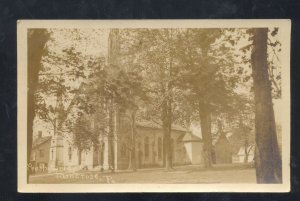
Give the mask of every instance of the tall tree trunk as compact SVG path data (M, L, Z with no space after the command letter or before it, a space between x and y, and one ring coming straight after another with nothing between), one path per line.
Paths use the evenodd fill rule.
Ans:
M127 169L129 170L133 169L132 160L132 149L130 148L128 149L129 151L129 156L128 161L128 165ZM127 149L127 147L125 148Z
M27 171L27 184L29 181L29 177L31 172L29 166L30 162L32 146L33 136L33 123L35 116L35 110L34 99L35 87L33 83L31 87L29 84L28 91L28 104L27 108L28 114L27 120L28 118L27 135L27 166L28 166ZM29 75L28 73L28 77L30 77Z
M168 112L168 105L166 100L165 103L163 105L163 136L164 152L163 150L164 156L164 164L166 169L171 169L172 165L171 164L170 148L171 148L170 146L171 138L169 126L170 125L169 121Z
M80 148L78 148L78 165L81 165L82 159L82 149Z
M104 162L104 158L105 144L102 140L100 143L101 143L101 147L100 145L101 151L100 160L101 172L105 171L104 170L104 166L103 168Z
M135 171L136 171L136 129L135 120L136 114L135 110L132 114L131 118L132 120L132 143L131 156L132 170Z
M247 139L246 138L244 145L245 149L244 152L245 156L244 159L244 163L248 163L249 154L248 150L249 144Z
M171 92L173 88L173 84L170 80L163 84L162 91L165 96L162 106L162 117L164 136L163 145L164 143L164 164L166 169L169 170L173 168L172 161L172 152L171 141L172 119L173 118L172 113L172 94ZM171 44L169 42L169 64L167 68L166 67L167 71L166 76L169 79L173 77L173 56L174 50L175 49L171 48ZM171 31L168 36L168 40L172 40L172 30L169 31Z
M35 103L34 99L37 83L38 85L38 74L41 69L41 59L45 51L45 45L49 38L48 32L44 29L35 29L28 31L28 39L27 45L28 51L28 81L27 114L27 164L30 164L31 151L32 147L33 133L33 123L35 116ZM29 168L27 168L27 183L29 182L29 178L30 172Z
M165 100L163 100L162 106L161 117L163 132L163 167L166 167L167 153L169 141L170 141L168 137L167 122L167 101ZM161 88L163 95L167 95L165 93L165 89L163 83Z
M135 142L136 144L135 135L135 114L133 111L130 116L130 128L131 126L130 135L130 142L127 143L126 148L129 152L128 165L127 169L130 170L136 171L135 151Z
M211 168L212 164L212 145L211 126L211 115L209 111L201 106L201 103L198 104L200 104L199 108L200 124L202 133L203 143L203 149L204 163L204 167L207 168Z
M114 112L113 99L111 99L109 103L109 132L108 137L109 145L108 149L109 147L109 168L110 168L113 173L115 169L115 165L114 146L115 139L114 132Z
M168 145L168 150L167 148L168 153L167 157L166 166L167 169L172 169L173 167L173 163L172 158L173 158L171 142L173 141L171 141L172 119L172 102L171 98L169 98L168 103L168 118L167 116L168 120L167 129Z
M244 123L243 125L243 121L242 114L239 118L239 127L241 132L242 132L241 134L243 138L244 148L244 163L248 163L249 156L250 150L249 152L250 148L248 151L249 143L248 134L246 130Z
M162 112L163 134L163 155L164 165L166 169L170 169L172 168L172 164L171 145L170 147L171 139L171 127L172 123L171 108L171 101L166 99L163 103L162 106Z
M272 103L271 84L269 78L268 72L267 53L267 46L268 28L257 28L253 30L254 34L253 47L251 58L253 70L253 77L255 101L255 118L256 140L256 152L255 159L256 173L257 183L282 183L282 170L281 157L278 146L275 124L274 112Z

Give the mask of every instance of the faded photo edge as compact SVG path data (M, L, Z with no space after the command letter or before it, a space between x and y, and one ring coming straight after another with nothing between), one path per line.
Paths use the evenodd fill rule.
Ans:
M18 192L30 193L39 192L43 193L56 192L74 193L85 192L97 193L102 192L203 192L290 192L290 94L290 48L291 26L290 20L17 20L17 27L17 106L18 110L17 119L17 132L18 154L17 159L18 169ZM27 76L27 30L30 28L122 28L132 28L130 27L139 28L225 28L277 27L283 30L282 49L282 109L284 118L282 118L282 133L285 133L282 138L282 166L283 180L282 184L246 184L242 183L232 184L139 184L44 184L28 184L26 176L27 162L26 152L27 148Z

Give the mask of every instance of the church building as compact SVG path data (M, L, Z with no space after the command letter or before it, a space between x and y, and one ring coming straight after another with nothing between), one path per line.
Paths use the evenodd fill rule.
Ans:
M131 164L132 138L132 128L130 118L130 111L120 111L116 109L113 114L114 125L113 126L113 136L105 136L101 135L99 140L100 144L81 151L74 147L71 136L50 135L44 136L38 130L38 137L34 140L32 149L31 160L32 165L39 168L50 172L62 169L76 170L83 169L98 169L103 171L112 169L117 170L124 170L129 169ZM136 128L135 151L135 159L137 168L144 168L163 167L164 164L163 132L162 126L150 121L137 121L135 126ZM174 166L179 165L197 164L202 166L203 162L203 157L202 153L203 143L201 139L193 134L188 130L177 125L172 125L171 134L171 144L172 162ZM118 65L118 56L120 49L118 34L118 29L112 29L109 36L109 48L108 61L111 66ZM97 129L97 119L92 115L86 118L90 123L91 129Z

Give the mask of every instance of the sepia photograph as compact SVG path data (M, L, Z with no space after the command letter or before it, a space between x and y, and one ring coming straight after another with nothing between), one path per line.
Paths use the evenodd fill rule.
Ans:
M18 192L289 192L290 186L290 20L19 20L17 24L18 36Z

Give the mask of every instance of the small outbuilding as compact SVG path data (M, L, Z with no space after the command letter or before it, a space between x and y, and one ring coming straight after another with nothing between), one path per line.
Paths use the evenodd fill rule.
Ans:
M188 156L190 160L191 164L195 164L199 165L204 164L203 161L203 153L202 155L203 149L203 143L202 139L195 135L190 132L189 132L187 133L186 133L182 140L182 142L183 142Z
M221 132L215 142L213 148L213 162L216 164L228 164L232 163L232 154L231 145L229 141L224 132Z

